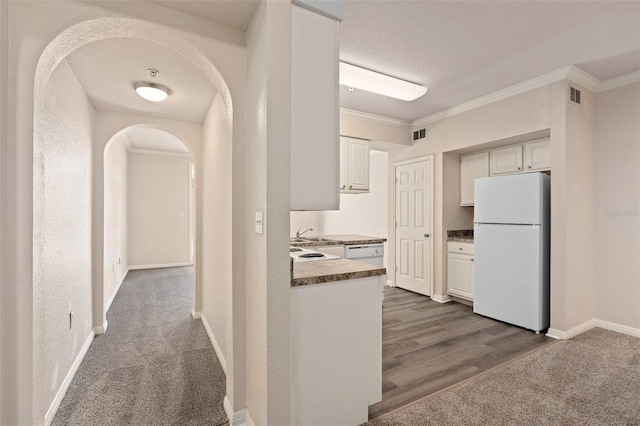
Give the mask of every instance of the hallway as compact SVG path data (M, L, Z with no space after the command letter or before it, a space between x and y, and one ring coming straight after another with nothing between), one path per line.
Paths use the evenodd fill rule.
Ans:
M175 267L159 269L135 270L128 273L107 314L109 326L106 333L95 338L75 376L53 421L52 425L169 425L173 424L196 425L220 425L228 423L223 408L223 400L225 393L225 376L201 321L192 319L191 312L193 301L193 267Z

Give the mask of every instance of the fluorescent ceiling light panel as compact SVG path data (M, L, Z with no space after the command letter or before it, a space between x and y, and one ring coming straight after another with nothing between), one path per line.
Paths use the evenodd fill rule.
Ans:
M136 82L134 85L136 92L143 98L149 101L156 102L160 102L164 100L169 96L170 90L165 86L153 83L141 82Z
M346 86L355 88L407 101L412 101L424 95L427 91L426 87L382 74L362 68L342 62L340 62L340 84Z

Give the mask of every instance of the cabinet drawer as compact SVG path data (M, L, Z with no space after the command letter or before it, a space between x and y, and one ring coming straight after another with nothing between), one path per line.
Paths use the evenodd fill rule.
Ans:
M448 251L452 253L457 253L473 255L474 253L474 246L472 243L454 242L448 242Z

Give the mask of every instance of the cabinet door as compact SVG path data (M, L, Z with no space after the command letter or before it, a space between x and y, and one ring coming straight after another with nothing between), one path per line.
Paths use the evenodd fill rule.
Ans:
M474 182L476 178L485 177L489 177L489 151L476 154L461 156L460 172L461 186L461 206L474 206Z
M524 145L524 155L525 171L534 171L551 170L551 154L550 139L543 139L543 140L531 142Z
M348 151L349 149L349 139L342 137L340 139L340 191L346 190L347 186L348 179L349 159Z
M494 150L490 152L491 166L490 168L491 176L503 174L517 173L522 171L522 145L516 145Z
M338 140L339 134L339 62L338 23L334 20L297 6L293 6L291 21L291 210L335 210L339 208L339 170L338 166L339 156Z
M448 265L447 278L448 294L463 298L469 300L473 300L473 256L469 255L454 253L448 253Z
M350 139L348 146L348 155L349 159L348 164L348 178L347 189L350 190L369 191L369 142L367 141L355 139Z

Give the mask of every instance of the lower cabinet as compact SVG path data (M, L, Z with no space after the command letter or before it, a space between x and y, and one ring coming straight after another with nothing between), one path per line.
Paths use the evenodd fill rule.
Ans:
M474 249L472 243L452 242L448 242L447 281L447 287L449 295L473 301L474 293Z
M295 287L291 288L292 402L292 424L303 426L329 425L334 426L352 426L368 422L368 406L382 400L382 292L386 275L378 276Z

